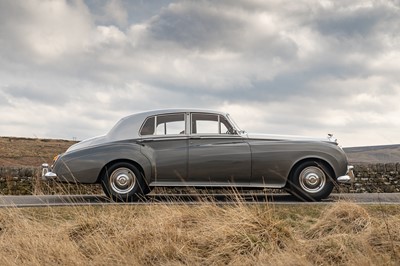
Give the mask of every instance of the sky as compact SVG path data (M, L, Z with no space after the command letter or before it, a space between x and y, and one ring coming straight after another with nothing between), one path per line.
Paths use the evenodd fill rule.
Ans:
M83 139L107 133L120 118L141 111L168 108L205 108L229 112L243 130L256 133L303 135L323 137L332 132L343 147L395 144L400 144L400 1L381 1L247 0L195 1L53 0L0 0L0 136L8 136L40 138Z

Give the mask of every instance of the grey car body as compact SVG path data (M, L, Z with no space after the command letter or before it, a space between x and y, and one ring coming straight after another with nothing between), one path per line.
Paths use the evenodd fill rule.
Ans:
M296 195L309 200L319 200L328 196L336 182L350 182L352 177L345 153L331 136L319 139L293 136L261 135L250 134L240 130L229 114L210 110L188 109L168 109L139 113L123 118L105 135L82 141L72 146L55 160L52 167L46 176L64 182L91 183L102 183L105 193L115 198L131 200L141 194L146 194L152 187L163 186L221 187L260 188L284 188Z

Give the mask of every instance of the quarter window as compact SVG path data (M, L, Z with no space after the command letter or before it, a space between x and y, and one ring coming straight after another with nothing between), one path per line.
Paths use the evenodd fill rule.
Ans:
M147 119L142 127L140 134L143 135L153 135L155 130L155 117L151 117Z

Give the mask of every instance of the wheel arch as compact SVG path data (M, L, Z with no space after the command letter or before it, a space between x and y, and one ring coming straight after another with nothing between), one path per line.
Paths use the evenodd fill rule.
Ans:
M322 158L314 157L310 157L308 158L304 158L296 162L291 168L288 175L286 183L286 188L291 181L293 174L298 167L302 164L306 162L314 162L318 165L320 164L325 172L327 173L329 178L334 181L336 180L336 176L334 168L331 163L327 160Z
M103 175L104 175L108 168L117 163L121 163L122 162L131 164L137 168L141 174L142 176L143 181L147 184L147 181L145 172L143 167L137 162L133 160L127 159L117 159L113 160L104 165L99 174L97 178L97 182L95 183L100 183Z

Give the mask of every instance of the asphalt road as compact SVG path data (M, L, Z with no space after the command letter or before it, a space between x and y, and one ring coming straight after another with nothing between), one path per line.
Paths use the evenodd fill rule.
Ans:
M166 195L156 194L150 194L143 199L136 202L124 203L116 203L111 201L103 195L52 195L30 196L0 196L0 207L38 207L61 206L103 205L118 204L140 205L161 204L198 204L202 203L219 204L236 204L239 202L247 204L294 204L327 204L343 200L354 202L360 204L400 204L400 193L367 193L363 194L333 194L327 199L320 202L303 202L299 201L294 197L288 194L242 194L234 195L212 194L170 194Z

